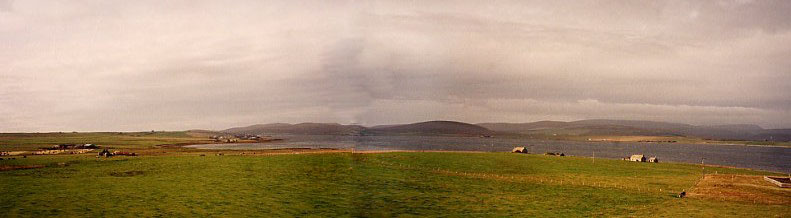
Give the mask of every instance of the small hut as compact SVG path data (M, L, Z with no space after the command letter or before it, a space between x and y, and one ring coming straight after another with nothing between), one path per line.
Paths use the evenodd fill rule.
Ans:
M774 177L764 176L764 179L781 188L791 188L791 178L787 177Z
M658 163L659 161L657 157L650 157L649 159L648 157L648 162L654 163Z
M512 153L528 153L527 149L524 147L516 147L512 149Z
M80 146L78 146L84 149L94 149L98 148L98 146L94 144L84 144Z
M630 157L630 161L641 162L646 162L646 159L644 155L640 154L635 154Z

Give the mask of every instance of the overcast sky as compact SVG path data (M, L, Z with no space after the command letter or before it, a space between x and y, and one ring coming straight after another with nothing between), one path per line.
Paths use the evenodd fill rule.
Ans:
M269 122L336 122L368 125L402 123L441 119L469 122L529 122L543 120L572 120L596 118L650 120L705 124L753 123L766 128L791 128L791 0L656 1L358 1L252 1L0 0L0 132L35 131L101 131L215 129Z

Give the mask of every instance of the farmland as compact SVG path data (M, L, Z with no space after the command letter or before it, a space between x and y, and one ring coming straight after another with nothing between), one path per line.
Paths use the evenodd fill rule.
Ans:
M34 150L43 147L50 147L55 144L79 144L86 143L97 144L112 148L127 149L138 149L153 148L159 145L194 143L211 143L206 134L189 131L178 131L176 132L101 132L77 133L0 133L0 149L7 151L25 151Z
M578 157L564 157L502 153L408 152L354 154L346 152L283 155L228 153L218 157L216 150L201 153L187 152L154 156L97 158L92 155L70 155L36 156L6 160L1 164L22 166L39 165L45 168L2 171L0 177L0 214L7 216L200 216L222 215L237 216L389 216L400 215L455 216L672 216L716 216L772 217L788 215L791 210L791 191L756 183L760 175L779 175L774 173L742 169L706 167L706 178L698 185L704 171L698 165L667 163L652 164ZM717 196L725 187L738 195L727 197ZM675 198L682 189L690 192L687 198Z

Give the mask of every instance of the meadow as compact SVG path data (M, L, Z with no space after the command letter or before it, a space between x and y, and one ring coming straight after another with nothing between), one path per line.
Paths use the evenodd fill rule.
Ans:
M165 145L187 144L194 143L212 143L207 134L203 134L198 132L184 131L176 131L174 132L98 132L78 133L74 132L68 133L61 132L57 133L0 133L0 148L4 151L24 151L35 150L44 147L49 147L59 144L96 144L111 148L124 149L139 149L154 148L158 146Z
M3 161L2 165L42 165L46 168L0 171L0 216L19 217L63 216L109 216L113 217L162 216L307 216L327 217L372 216L516 216L576 217L583 216L630 216L702 217L723 216L748 217L782 217L791 214L791 191L765 186L744 184L736 180L724 183L716 182L704 192L696 193L705 170L698 165L669 163L640 163L617 160L503 153L415 152L374 153L256 154L227 153L219 157L215 152L205 152L155 156L97 158L93 155L70 155L34 156ZM779 175L774 173L741 169L706 166L707 179L736 178L754 181L757 175ZM750 196L735 198L719 198L715 194L722 188L745 191ZM683 199L675 197L683 189L691 194Z

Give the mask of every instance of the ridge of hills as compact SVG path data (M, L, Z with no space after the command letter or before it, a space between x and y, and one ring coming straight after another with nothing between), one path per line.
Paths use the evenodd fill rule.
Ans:
M347 125L335 123L305 123L293 124L281 123L259 124L243 127L237 127L219 131L230 134L285 134L308 135L449 135L472 136L507 135L567 135L584 136L588 135L625 136L666 136L697 137L706 139L729 140L786 141L791 141L791 129L765 129L757 125L745 124L719 125L695 125L678 123L651 121L625 120L592 119L567 122L561 121L543 121L524 123L479 123L475 124L453 121L430 121L406 124L384 125L369 127L358 125Z

